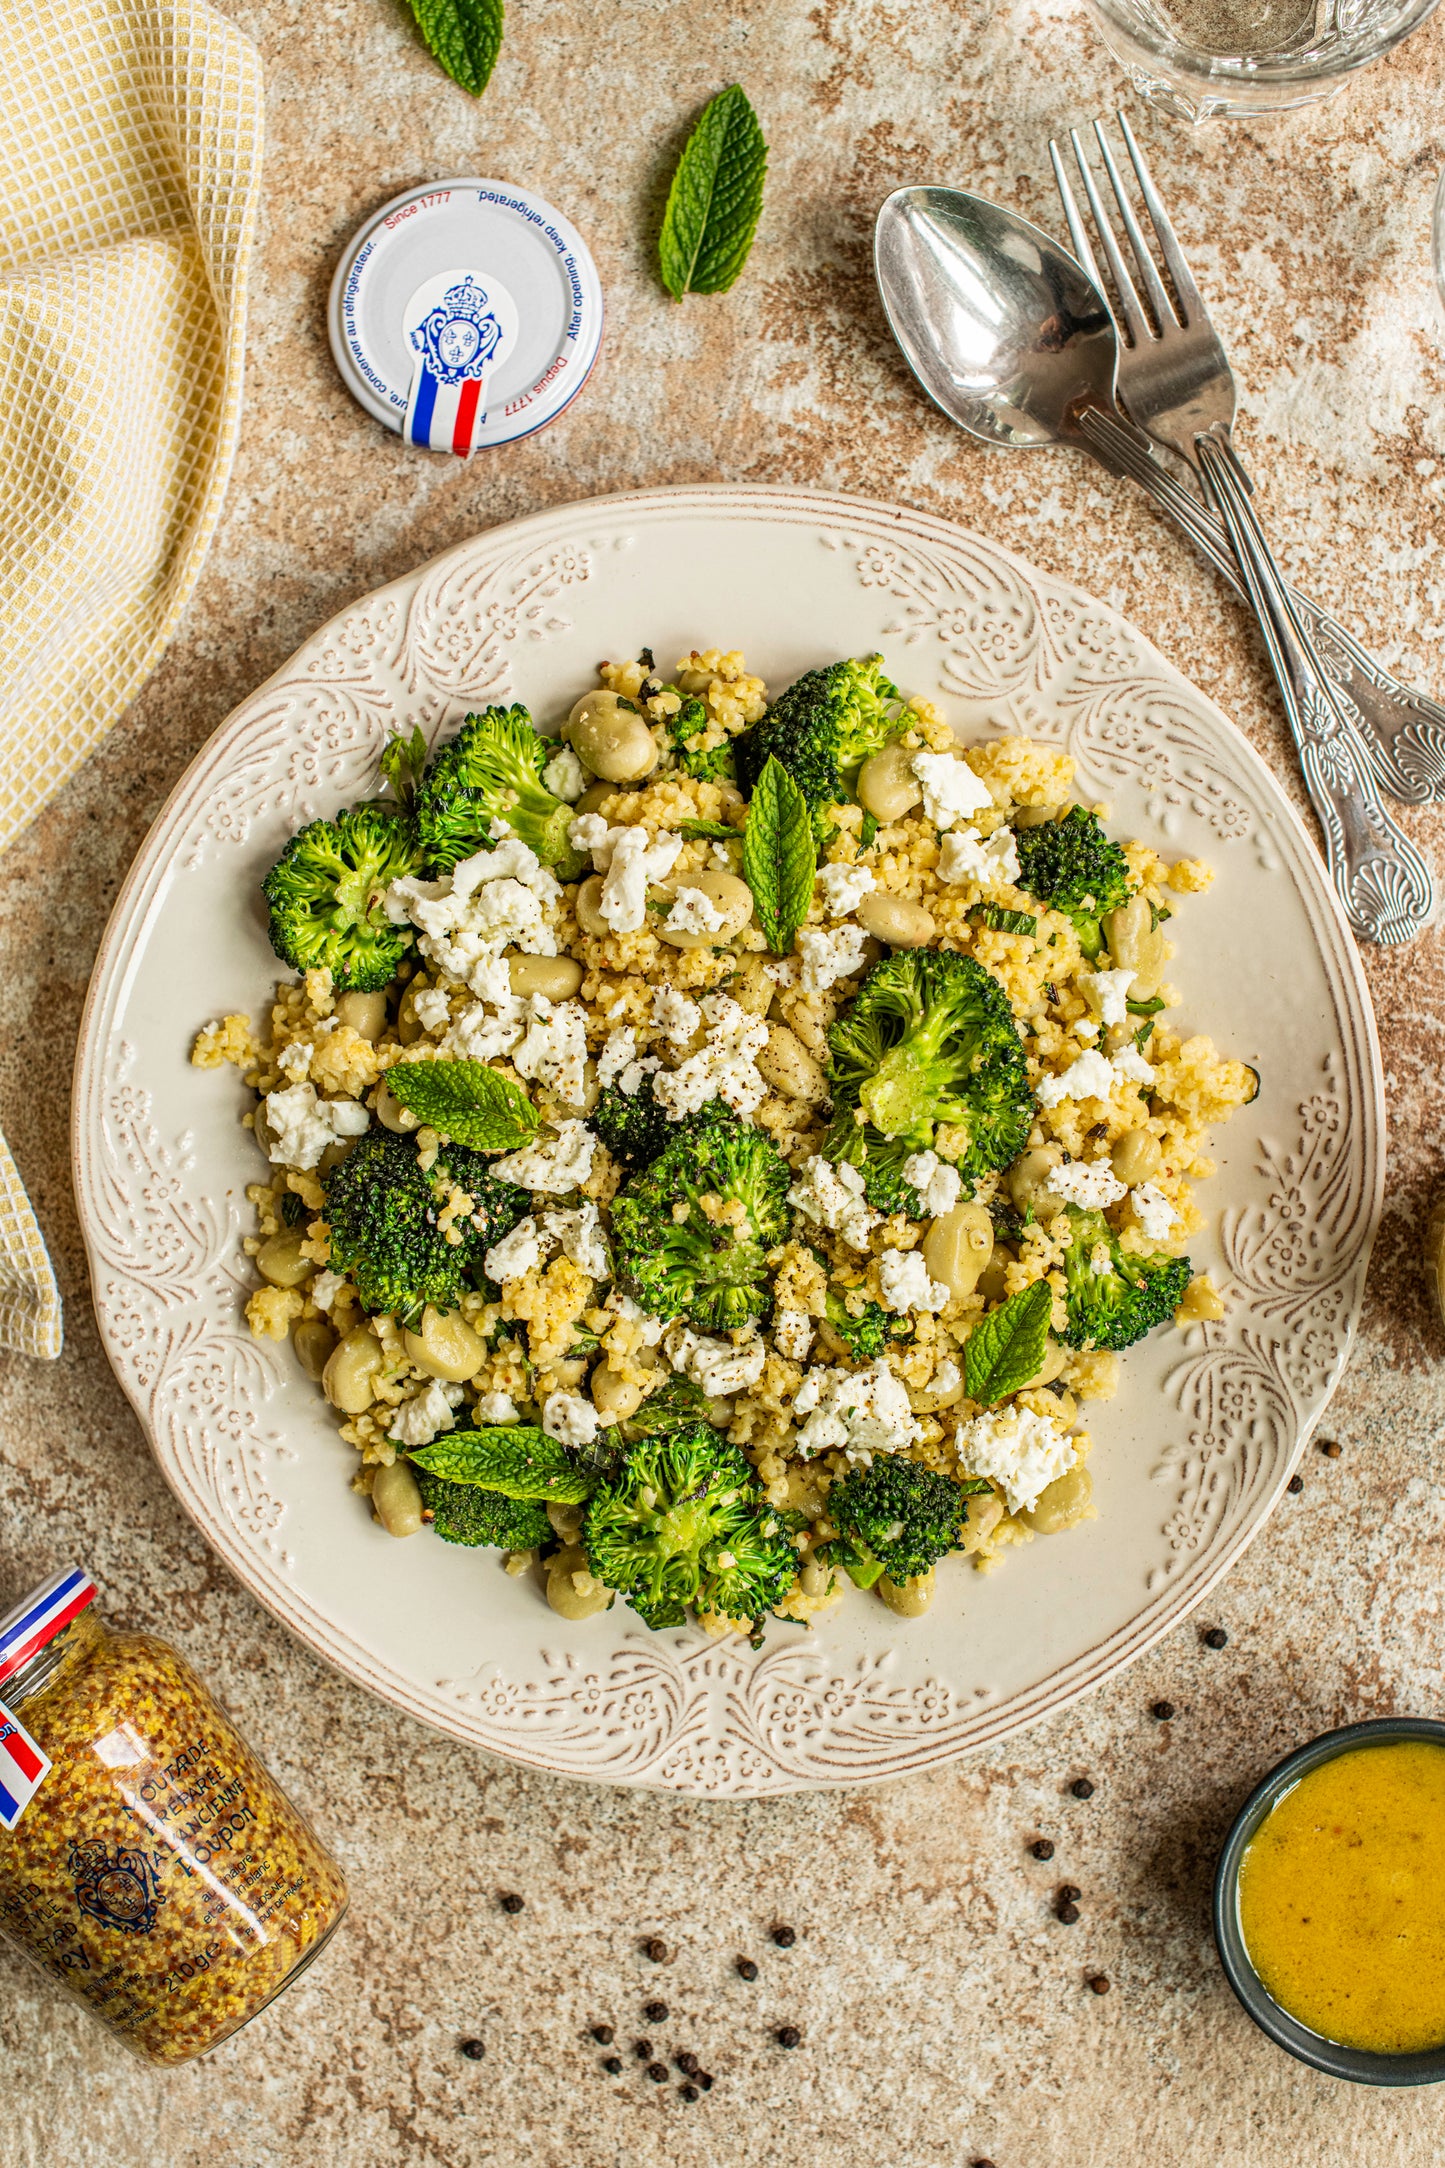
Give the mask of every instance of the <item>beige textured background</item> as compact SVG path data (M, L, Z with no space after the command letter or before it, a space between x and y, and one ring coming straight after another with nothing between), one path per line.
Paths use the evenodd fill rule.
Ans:
M1445 939L1371 962L1391 1096L1391 1193L1362 1344L1327 1427L1343 1456L1308 1456L1304 1483L1211 1604L1104 1694L992 1756L894 1787L731 1808L585 1789L522 1773L433 1736L319 1667L222 1574L164 1489L96 1344L69 1183L65 1090L90 963L114 892L170 782L226 711L339 606L479 528L542 505L634 483L754 478L890 494L973 525L1112 600L1282 759L1273 702L1237 609L1139 502L1061 454L984 455L917 399L884 338L868 275L871 211L896 182L937 177L984 187L1053 223L1045 138L1114 102L1117 76L1077 10L1051 0L913 8L894 0L606 0L576 9L512 0L504 56L479 107L432 70L394 0L244 0L234 10L266 57L270 151L241 455L208 573L157 676L99 754L0 865L0 1114L51 1240L69 1308L64 1363L0 1368L0 1588L17 1590L72 1555L91 1564L119 1615L176 1636L339 1848L355 1890L352 1921L315 1974L215 2060L167 2078L140 2070L1 1952L2 2168L290 2168L535 2162L558 2168L873 2168L994 2161L1001 2168L1437 2163L1441 2100L1340 2088L1276 2054L1236 2008L1211 1957L1205 1902L1215 1841L1259 1770L1315 1730L1351 1717L1441 1704L1445 1336L1427 1315L1414 1263L1419 1213L1441 1177L1437 1078L1445 1033ZM1445 322L1427 281L1429 194L1445 158L1445 13L1398 57L1312 116L1198 137L1147 121L1144 134L1245 383L1243 437L1291 567L1396 663L1445 692ZM335 377L324 338L325 289L343 238L385 196L418 180L474 170L524 181L573 214L594 246L610 307L606 347L591 388L550 432L467 466L407 450L361 415ZM750 89L774 148L768 213L746 278L730 297L673 306L651 283L646 246L678 132L698 102L736 76ZM695 2107L633 2074L607 2082L585 2027L605 2017L630 2040L650 1991L676 2013L656 2037L696 2047L718 2083ZM1405 816L1445 872L1445 815ZM1050 1916L1061 1879L1084 1891L1078 1925ZM658 1931L679 1954L661 1975L636 1949ZM765 1940L778 1917L800 1934L786 1957ZM771 2045L771 2025L805 2028L796 2054ZM1059 1848L1045 1868L1024 1847L1043 1831ZM751 1988L731 1968L740 1950L763 1965ZM489 2044L480 2065L455 2052L471 2032ZM1215 1654L1198 1637L1217 1620L1232 1638Z

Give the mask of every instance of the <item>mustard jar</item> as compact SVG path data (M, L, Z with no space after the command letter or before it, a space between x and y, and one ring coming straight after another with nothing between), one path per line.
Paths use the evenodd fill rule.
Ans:
M0 1621L0 1930L147 2062L171 2066L208 2052L253 2018L318 1955L345 1913L348 1892L338 1867L177 1651L151 1634L111 1631L98 1616L95 1585L74 1569L47 1582Z

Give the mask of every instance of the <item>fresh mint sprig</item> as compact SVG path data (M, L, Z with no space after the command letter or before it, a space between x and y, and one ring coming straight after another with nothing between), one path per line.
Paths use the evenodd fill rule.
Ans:
M753 791L743 836L742 873L754 897L758 920L771 950L778 955L790 954L797 931L807 917L816 875L816 848L807 803L800 788L776 758L770 756Z
M717 94L700 114L682 151L671 183L659 243L659 266L662 283L676 300L690 292L708 294L727 291L740 275L750 250L762 207L768 150L756 115L743 89L735 84Z
M509 1078L478 1060L459 1059L394 1065L387 1073L386 1083L396 1101L418 1117L418 1121L466 1146L481 1151L509 1151L529 1143L538 1133L538 1115L523 1091Z
M597 1478L577 1467L563 1446L534 1425L512 1425L446 1434L408 1454L408 1458L439 1478L491 1490L513 1499L580 1503L592 1494Z
M1052 1291L1047 1281L1039 1280L1009 1298L971 1333L964 1347L965 1392L970 1399L987 1408L1023 1388L1043 1365L1052 1310Z
M408 0L421 36L432 56L450 77L473 96L480 96L487 86L501 47L504 24L504 0Z

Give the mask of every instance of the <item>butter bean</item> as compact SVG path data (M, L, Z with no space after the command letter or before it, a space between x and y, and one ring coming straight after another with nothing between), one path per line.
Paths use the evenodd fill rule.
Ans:
M415 1043L423 1034L424 1027L415 1013L415 996L425 983L413 980L406 988L398 1007L397 1034L399 1041L404 1045Z
M859 801L881 824L895 822L923 801L922 787L910 768L914 750L895 742L864 763L858 776L857 793Z
M1093 1517L1092 1498L1093 1488L1091 1475L1086 1465L1079 1465L1067 1471L1044 1489L1032 1510L1020 1516L1026 1524L1037 1532L1046 1534L1060 1532L1074 1526L1084 1519Z
M349 991L340 996L335 1005L335 1012L341 1023L353 1029L364 1039L374 1042L384 1029L387 1017L387 998L385 990L365 992Z
M1046 1342L1045 1353L1038 1369L1018 1390L1023 1391L1042 1387L1050 1384L1060 1376L1068 1360L1068 1350L1050 1336Z
M1120 909L1108 914L1101 923L1114 968L1131 968L1135 974L1127 993L1131 999L1147 1000L1157 993L1168 957L1168 944L1161 929L1152 926L1152 911L1148 900L1141 892Z
M920 903L877 890L863 897L856 910L857 920L867 933L893 948L915 948L928 945L936 938L937 928L933 917Z
M302 1245L306 1237L302 1229L286 1229L270 1237L263 1245L256 1258L257 1269L270 1285L287 1289L298 1287L313 1276L317 1268L314 1261L302 1255Z
M1054 1144L1028 1149L1014 1162L1005 1175L1005 1184L1016 1210L1021 1214L1031 1206L1038 1217L1053 1217L1062 1207L1062 1201L1047 1190L1047 1178L1061 1164L1062 1149Z
M1163 1153L1159 1140L1148 1130L1138 1129L1126 1133L1116 1140L1111 1153L1111 1164L1117 1179L1129 1186L1150 1180L1158 1171L1162 1163Z
M664 920L659 920L656 929L660 938L674 947L686 950L707 946L724 946L741 932L753 916L753 895L746 883L733 874L718 870L684 877L677 886L698 888L723 915L720 926L707 932L687 933L668 929Z
M575 903L575 910L579 925L586 934L605 937L612 930L599 909L603 888L603 875L593 874L583 881L578 888Z
M984 1206L971 1202L961 1203L932 1221L921 1243L924 1260L931 1277L946 1286L953 1297L972 1295L992 1258L994 1239L991 1217Z
M487 1358L485 1344L458 1312L440 1312L430 1305L424 1309L420 1331L406 1330L403 1337L407 1354L412 1363L426 1374L447 1382L462 1382L475 1376Z
M377 1517L388 1534L396 1538L405 1538L418 1532L422 1526L422 1498L415 1478L405 1460L399 1460L378 1469L372 1486L371 1499Z
M1011 824L1015 830L1045 825L1057 818L1060 808L1052 806L1018 807L1011 816Z
M902 1584L897 1584L885 1573L876 1584L879 1597L892 1612L901 1617L910 1618L921 1616L930 1608L935 1591L935 1570L930 1567L925 1573Z
M548 1563L547 1600L551 1608L560 1616L573 1621L592 1617L607 1609L612 1599L611 1593L602 1582L591 1575L585 1554L580 1546L569 1546L555 1554Z
M574 705L562 733L590 772L612 783L639 779L654 770L660 756L644 717L622 703L617 693L600 690L587 693Z
M292 1343L298 1362L307 1376L314 1382L320 1382L329 1358L337 1343L335 1332L321 1319L303 1320L293 1327Z
M396 1099L387 1084L383 1083L379 1092L375 1111L378 1120L383 1127L395 1134L408 1134L415 1131L420 1125L419 1118Z
M768 1028L768 1042L757 1057L757 1066L760 1074L771 1087L785 1096L806 1103L818 1103L827 1097L827 1083L821 1067L790 1028L781 1023L771 1023Z
M574 817L593 812L600 812L607 800L615 795L615 786L604 782L596 782L588 787L576 802L573 809Z
M509 978L512 992L517 997L540 995L549 1001L560 1002L573 998L580 988L584 974L582 964L572 957L529 955L508 953Z
M628 1420L641 1407L645 1394L644 1383L627 1378L613 1366L609 1357L595 1368L590 1381L590 1390L594 1406L607 1423Z
M375 1381L383 1361L382 1350L375 1336L365 1327L357 1327L336 1347L327 1362L322 1375L323 1390L331 1404L341 1412L351 1415L363 1413L374 1403Z
M971 1496L967 1501L964 1514L960 1549L966 1554L978 1550L1004 1518L1004 1501L994 1492Z

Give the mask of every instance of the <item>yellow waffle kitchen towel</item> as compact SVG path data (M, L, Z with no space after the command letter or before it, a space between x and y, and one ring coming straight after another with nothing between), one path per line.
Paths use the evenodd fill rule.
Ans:
M0 0L0 849L15 837L135 696L175 627L216 525L233 458L240 419L247 275L257 216L263 137L262 69L253 43L202 0ZM11 1157L0 1138L0 1344L44 1357L61 1350L61 1305L43 1240Z

